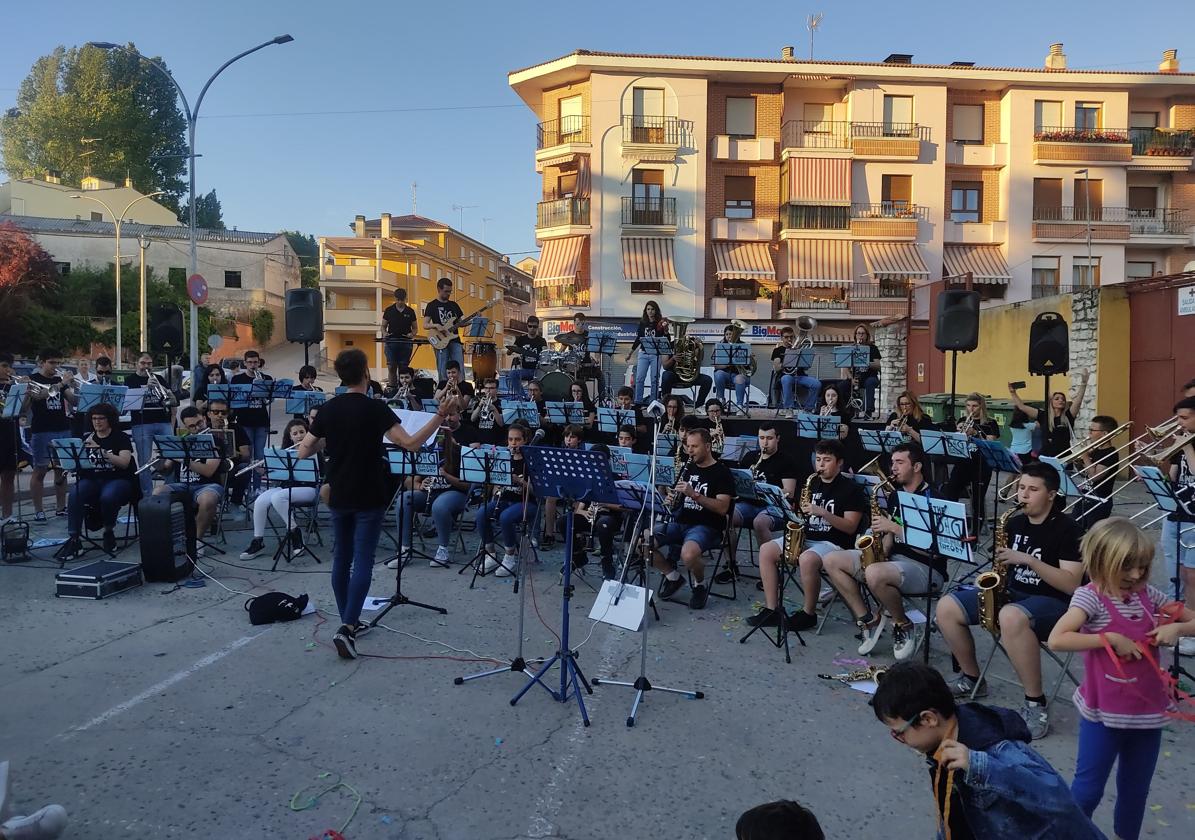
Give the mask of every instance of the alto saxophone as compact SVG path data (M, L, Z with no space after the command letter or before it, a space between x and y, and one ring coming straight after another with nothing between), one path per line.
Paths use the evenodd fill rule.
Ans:
M785 564L794 567L798 564L799 558L805 547L805 538L806 522L803 512L804 506L812 503L812 483L819 476L815 471L807 479L799 498L798 511L801 516L800 522L786 521L782 545L782 559Z
M872 533L859 536L855 543L855 548L861 552L860 560L861 566L865 569L873 563L886 561L888 559L885 554L882 535ZM882 514L878 500L879 495L887 482L882 481L876 485L871 494L870 511L871 522L874 523Z
M711 450L716 453L720 454L724 451L725 435L720 416L714 420L714 428L711 434Z
M1001 637L998 616L1000 610L1007 601L1007 565L998 558L999 549L1008 548L1007 524L1010 518L1021 510L1023 505L1017 504L1005 512L999 519L995 530L992 569L976 576L975 584L979 591L978 608L980 625L995 638Z

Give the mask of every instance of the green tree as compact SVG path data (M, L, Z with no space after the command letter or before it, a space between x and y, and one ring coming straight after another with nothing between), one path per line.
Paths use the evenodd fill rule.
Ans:
M269 344L273 334L275 322L273 313L266 309L259 309L252 312L250 316L250 322L254 339L259 345L264 346Z
M300 265L301 286L305 288L319 288L319 269L318 263L319 255L319 246L315 236L297 231L282 230L299 259Z
M88 173L117 182L128 176L143 193L163 189L162 203L175 209L184 190L183 174L186 165L185 118L178 105L175 87L160 72L123 49L107 51L87 46L68 49L61 46L36 61L19 88L16 105L0 118L0 147L7 172L16 178L35 177L50 169L60 173L65 181L76 184Z
M196 226L200 228L218 230L225 230L225 224L222 218L222 207L214 189L205 195L196 196ZM184 225L189 224L189 202L184 202L179 212L179 219Z

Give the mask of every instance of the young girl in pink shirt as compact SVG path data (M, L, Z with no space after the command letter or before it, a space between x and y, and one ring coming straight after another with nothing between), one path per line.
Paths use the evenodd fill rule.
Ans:
M1164 676L1155 665L1157 645L1174 645L1180 636L1195 635L1195 612L1175 604L1164 592L1148 583L1155 548L1150 538L1125 517L1112 517L1094 525L1081 542L1084 569L1091 581L1073 592L1069 609L1056 624L1047 642L1053 651L1083 651L1085 671L1083 681L1074 693L1074 703L1081 716L1077 759L1072 794L1082 810L1090 817L1098 805L1113 764L1117 763L1114 827L1117 838L1130 840L1138 838L1160 746L1162 728L1168 724L1173 704Z

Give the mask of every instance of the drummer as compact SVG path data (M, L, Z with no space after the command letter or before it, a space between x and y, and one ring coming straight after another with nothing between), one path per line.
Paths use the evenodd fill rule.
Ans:
M581 353L576 375L578 381L583 383L591 399L596 399L601 373L600 368L587 348L590 332L587 317L583 312L576 312L573 319L574 323L573 334L577 340L575 345Z
M527 318L527 334L516 337L512 345L506 348L507 355L514 355L507 375L506 388L508 392L521 397L524 391L524 383L535 378L536 371L543 351L547 349L547 342L541 334L539 319L533 315Z

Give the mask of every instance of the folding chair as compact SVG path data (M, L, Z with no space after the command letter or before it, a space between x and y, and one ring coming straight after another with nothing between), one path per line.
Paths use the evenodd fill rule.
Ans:
M719 571L729 556L731 524L735 501L732 496L729 510L723 531L721 544L718 548L708 550L704 553L714 561L712 567L707 567L706 584L710 595L728 600L737 600L737 574L729 575L729 581L718 582ZM714 591L714 585L724 585L728 583L730 587L730 594ZM734 558L730 558L730 562L734 563ZM690 575L690 585L692 585L692 580Z
M1053 704L1061 690L1064 680L1069 678L1076 688L1080 686L1080 680L1071 673L1070 666L1074 656L1074 651L1067 652L1066 657L1060 657L1043 642L1038 641L1039 651L1043 653L1059 667L1059 673L1047 698L1046 709ZM979 678L968 699L974 700L980 686L984 683L997 652L1001 652L1008 658L1007 652L998 639L993 639L993 648L986 660L980 674ZM993 674L993 678L1012 684L1019 685L1017 681Z

